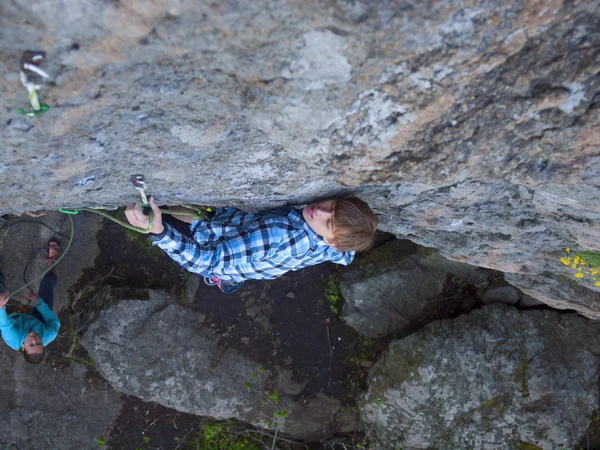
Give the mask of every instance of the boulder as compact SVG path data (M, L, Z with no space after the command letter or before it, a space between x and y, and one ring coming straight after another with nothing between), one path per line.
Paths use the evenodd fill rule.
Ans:
M504 280L495 280L486 289L482 289L480 294L478 296L484 304L498 303L502 303L510 305L516 305L521 299L523 295L519 290Z
M403 334L429 322L450 315L461 306L462 298L456 291L467 290L467 283L483 288L488 284L489 271L446 259L442 257L434 250L419 247L407 241L390 241L370 253L342 272L340 287L345 303L342 312L342 316L346 323L365 336L379 337L392 333ZM444 289L447 284L451 285L454 292L450 295Z
M276 368L271 370L261 369L262 363L242 354L233 348L221 347L219 335L205 324L204 315L169 302L167 293L159 291L149 291L149 301L133 300L122 300L100 313L98 319L89 326L82 338L82 343L93 358L100 373L116 390L184 412L221 419L235 418L263 427L274 427L273 414L276 408L266 398L277 386L279 394L277 407L287 412L288 417L276 419L282 430L297 436L317 438L329 432L329 427L341 406L339 400L321 394L298 402L294 397L302 387L297 385L288 370Z
M394 341L369 373L368 391L359 403L363 422L372 424L373 448L378 450L448 448L491 450L495 449L538 448L545 450L575 446L574 440L585 432L593 410L598 406L598 352L600 348L600 326L577 315L538 310L522 311L503 305L491 305L454 319L434 322L406 338Z
M34 366L26 363L20 353L13 350L3 343L0 347L0 401L3 406L0 411L0 421L3 425L0 437L0 448L8 450L28 449L35 450L60 449L71 449L92 450L97 449L99 438L107 439L109 431L118 415L121 405L120 397L104 380L89 378L86 367L75 364L65 366L65 362L57 361L48 356L44 362Z

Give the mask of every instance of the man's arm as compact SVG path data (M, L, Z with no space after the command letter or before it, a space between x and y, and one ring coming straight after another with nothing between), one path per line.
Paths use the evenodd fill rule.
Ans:
M58 334L58 331L60 327L60 322L58 318L54 312L50 309L46 303L42 298L38 298L35 305L38 311L43 318L46 324L45 328L47 335L45 336L48 341L54 340Z
M155 245L162 249L166 254L178 264L184 268L192 272L197 273L211 272L221 262L223 253L222 244L218 242L211 246L207 245L202 245L190 238L184 235L169 225L165 223L163 232L157 235L152 236Z
M215 265L219 263L223 252L221 243L214 243L214 245L202 245L182 234L167 224L162 224L162 215L160 209L152 196L149 200L153 215L152 227L150 228L150 218L142 213L141 206L139 202L126 208L125 213L126 217L130 224L141 228L148 229L156 245L167 253L167 255L184 268L195 273L201 273L205 271L211 272Z
M9 299L9 292L0 293L0 330L3 339L9 347L18 350L20 346L19 345L19 336L13 322L7 314L5 306Z

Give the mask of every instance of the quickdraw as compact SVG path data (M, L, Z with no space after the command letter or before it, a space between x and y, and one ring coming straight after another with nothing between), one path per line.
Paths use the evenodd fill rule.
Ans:
M43 70L39 66L43 61L45 57L45 52L37 51L27 51L23 53L20 62L20 79L22 84L28 92L30 105L27 110L22 109L18 109L17 113L28 116L33 116L41 114L49 110L49 106L42 104L39 100L37 93L41 86L29 80L28 75L37 75L43 79L49 78L49 75Z
M147 187L143 175L136 174L131 176L131 182L134 188L140 192L143 213L149 216L149 226L145 229L134 226L112 215L107 212L103 211L104 207L94 208L88 208L86 207L74 209L68 208L59 208L59 212L70 215L75 215L82 211L91 212L102 216L128 229L144 234L149 234L152 228L154 218L151 211L146 192L145 191ZM211 212L212 208L200 208L189 205L180 205L190 210L188 211L181 211L161 210L161 213L166 214L191 216L196 220L204 219L208 218L205 212Z

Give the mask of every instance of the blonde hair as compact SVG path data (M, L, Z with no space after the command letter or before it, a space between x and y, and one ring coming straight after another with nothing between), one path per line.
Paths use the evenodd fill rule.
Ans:
M356 251L363 251L369 249L373 244L378 221L367 203L356 197L337 199L333 209L334 213L333 242L332 243L338 250L345 251L353 250Z

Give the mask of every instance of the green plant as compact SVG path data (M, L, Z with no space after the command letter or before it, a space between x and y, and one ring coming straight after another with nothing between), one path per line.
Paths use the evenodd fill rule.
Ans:
M264 447L261 441L253 441L250 436L246 436L235 426L227 424L213 423L202 424L201 432L190 441L187 448L191 450L263 450Z
M560 260L564 265L569 267L575 271L574 276L578 279L583 279L586 275L591 276L595 286L600 287L600 281L598 278L598 274L600 271L600 253L588 250L575 253L573 257L571 255L571 250L568 246L565 250L565 256L561 257Z
M262 401L261 404L261 416L265 419L264 422L265 426L269 428L275 428L271 448L274 448L280 427L280 420L284 418L288 417L288 412L278 406L280 401L279 391L276 389L270 392L266 391L262 388L258 389L254 388L251 381L258 378L258 373L263 373L262 367L251 375L251 380L245 383L245 387L249 390L255 392ZM267 411L262 411L265 407Z
M325 299L326 299L330 309L334 314L339 314L340 310L340 303L341 295L338 283L336 278L333 274L327 278L324 288Z
M100 448L104 448L106 444L105 438L101 436L97 438L96 442L98 447Z
M455 287L458 294L463 294L468 288L468 284L463 280L456 276L452 276L451 281L451 282Z

